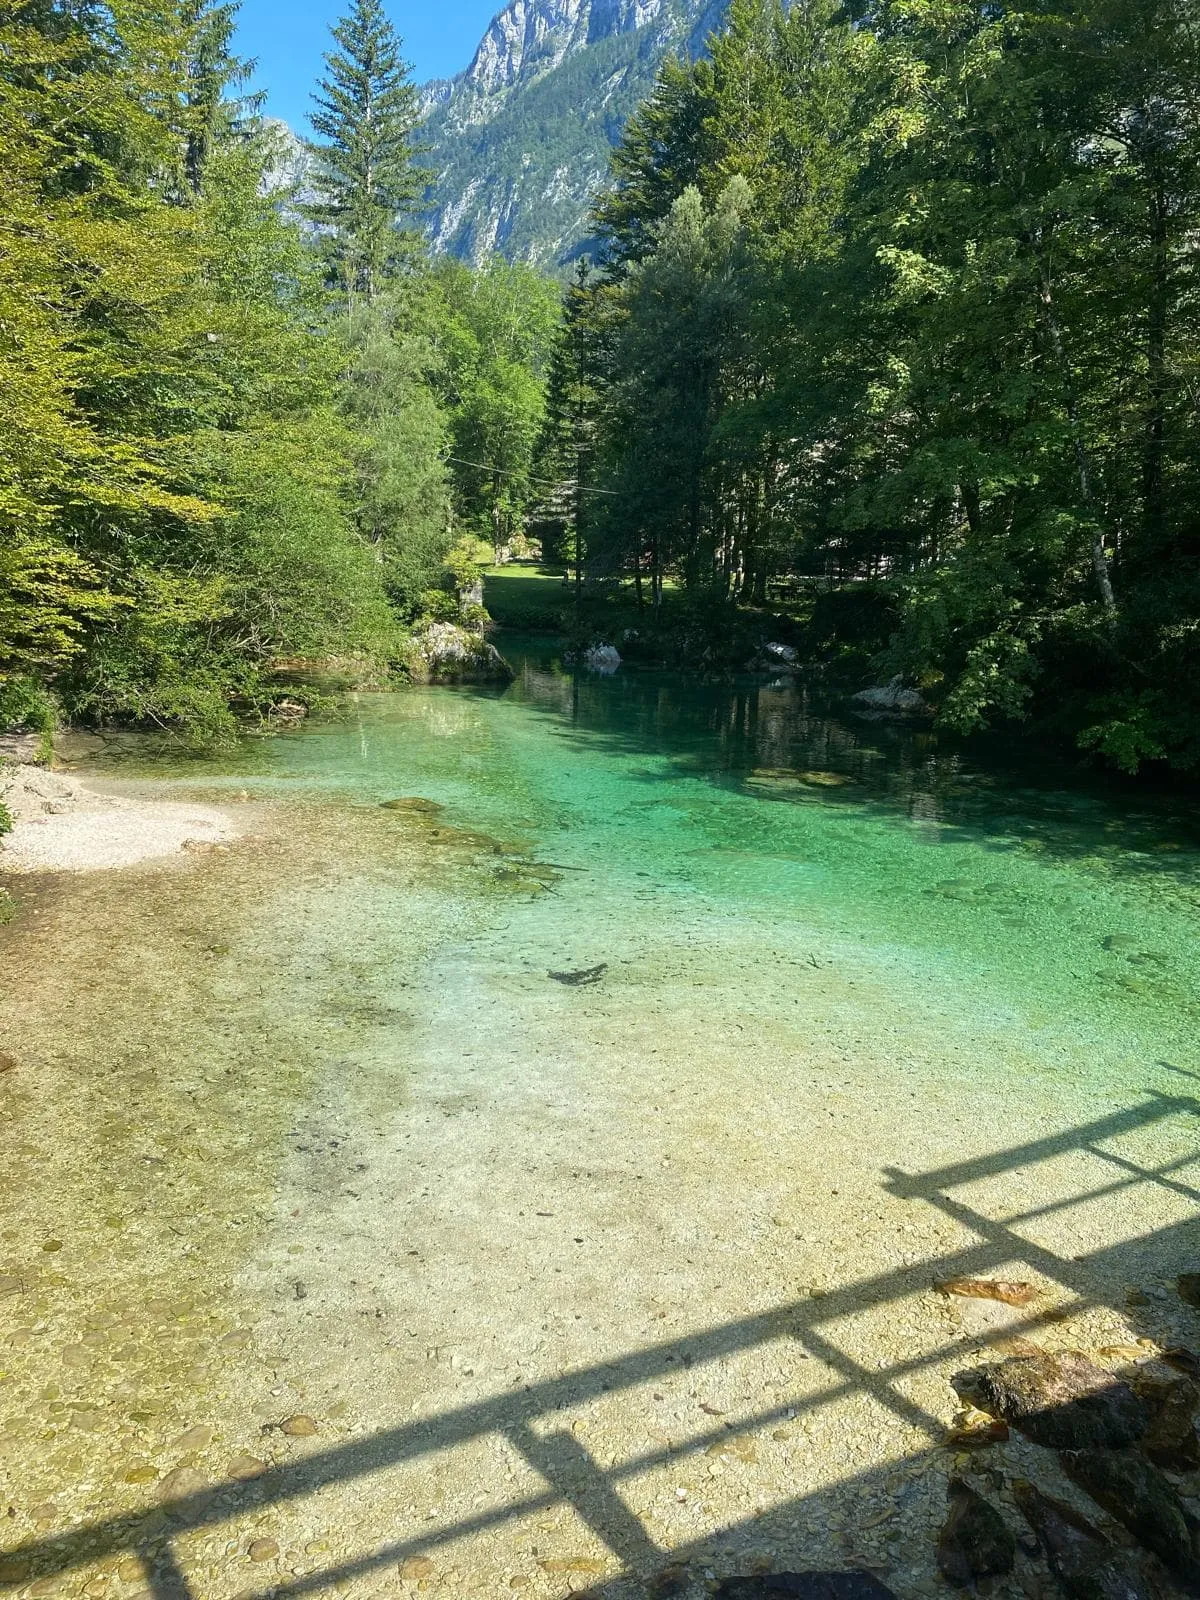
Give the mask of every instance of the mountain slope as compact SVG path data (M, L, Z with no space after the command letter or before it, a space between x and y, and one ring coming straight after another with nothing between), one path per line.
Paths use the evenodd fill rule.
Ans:
M427 161L438 174L431 193L430 226L434 248L475 262L494 251L552 269L569 263L584 238L590 199L606 177L608 154L630 114L651 89L661 62L669 52L695 56L723 15L728 0L513 0L490 26L469 69L458 77L425 88Z

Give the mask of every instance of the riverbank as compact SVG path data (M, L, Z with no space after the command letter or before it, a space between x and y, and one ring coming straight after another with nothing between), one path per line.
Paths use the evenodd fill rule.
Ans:
M110 792L65 773L22 762L0 768L0 803L11 819L12 829L0 835L0 873L77 872L120 869L173 856L183 851L218 849L240 837L240 827L228 810Z

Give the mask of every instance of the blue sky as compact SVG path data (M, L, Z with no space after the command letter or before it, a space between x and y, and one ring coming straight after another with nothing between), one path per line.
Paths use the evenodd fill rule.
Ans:
M258 60L253 87L267 91L267 114L282 117L299 130L305 132L310 93L322 66L322 52L328 47L329 27L344 8L343 0L242 0L238 34L238 53ZM402 38L417 81L451 75L467 66L489 22L503 4L503 0L389 0L388 12Z

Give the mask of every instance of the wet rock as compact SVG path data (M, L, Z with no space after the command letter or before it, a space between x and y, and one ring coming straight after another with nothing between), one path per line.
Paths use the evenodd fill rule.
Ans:
M888 684L869 687L851 696L854 703L868 710L893 715L915 715L928 714L930 708L918 691L904 687L902 676L897 675L890 680Z
M621 665L622 658L614 645L606 643L590 646L583 654L583 662L589 670L607 676L616 672Z
M1185 1303L1194 1307L1200 1307L1200 1273L1188 1273L1177 1276L1176 1283L1177 1291L1180 1297Z
M210 1445L214 1436L214 1429L207 1425L197 1425L190 1428L175 1441L174 1449L185 1451L202 1451Z
M227 1477L239 1481L248 1481L258 1477L267 1471L267 1462L248 1454L239 1454L230 1461L226 1470Z
M274 1539L266 1538L260 1538L251 1542L246 1552L251 1562L261 1563L275 1559L279 1553L279 1545Z
M938 1539L936 1553L938 1568L949 1582L960 1587L971 1585L980 1578L1007 1573L1014 1565L1016 1546L1015 1538L996 1509L962 1479L954 1477L948 1483L949 1513Z
M1060 1458L1066 1472L1086 1493L1128 1529L1140 1543L1160 1557L1169 1568L1181 1575L1194 1577L1198 1569L1193 1553L1192 1535L1184 1508L1175 1490L1160 1469L1132 1450L1088 1450L1062 1453Z
M1163 1362L1177 1370L1193 1377L1200 1377L1200 1356L1189 1349L1182 1347L1172 1347L1161 1352L1160 1358Z
M1150 1412L1128 1383L1114 1377L1078 1353L1055 1354L1044 1352L1011 1357L1003 1362L959 1373L951 1380L957 1392L979 1409L1004 1420L1038 1445L1064 1450L1098 1447L1118 1448L1134 1443L1148 1427Z
M318 1430L315 1420L311 1416L304 1414L295 1414L284 1420L280 1425L280 1431L285 1435L291 1437L310 1437L316 1435Z
M1118 1550L1088 1521L1067 1504L1044 1494L1030 1483L1018 1479L1012 1486L1018 1505L1039 1538L1052 1573L1071 1600L1152 1600L1153 1593L1129 1552Z
M1035 1286L1025 1282L957 1277L935 1282L934 1288L942 1294L972 1298L995 1300L1010 1306L1025 1306L1034 1300L1039 1292Z
M717 1600L769 1600L773 1597L796 1597L800 1600L895 1600L892 1590L867 1572L785 1572L726 1578L715 1590Z
M158 1487L160 1498L166 1502L186 1497L203 1491L208 1486L205 1478L195 1469L189 1466L178 1466L164 1477Z
M1170 1470L1191 1471L1200 1468L1200 1391L1189 1379L1181 1378L1166 1385L1157 1400L1151 1422L1142 1441L1142 1448L1151 1461Z

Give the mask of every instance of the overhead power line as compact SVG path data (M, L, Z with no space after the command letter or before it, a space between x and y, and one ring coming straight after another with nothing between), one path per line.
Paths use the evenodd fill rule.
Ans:
M469 467L503 476L525 476L528 482L556 488L573 488L569 480L548 480L528 475L519 474L509 469L502 469L493 465L471 461L448 455L444 460L448 462ZM590 495L619 497L619 492L595 488L584 487L581 492Z

